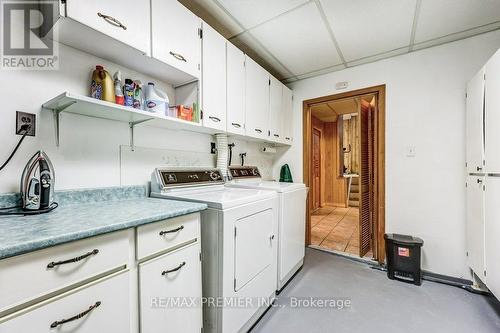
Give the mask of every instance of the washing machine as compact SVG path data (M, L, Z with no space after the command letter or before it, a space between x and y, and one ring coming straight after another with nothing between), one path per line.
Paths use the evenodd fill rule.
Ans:
M303 183L287 183L263 180L257 167L250 166L236 167L231 166L229 170L233 180L226 182L226 186L233 188L245 188L261 190L272 190L278 193L279 197L278 230L278 259L277 282L277 290L280 291L285 285L303 265L305 249L306 207L307 189Z
M208 204L208 209L201 212L201 226L203 306L203 332L231 333L238 332L247 332L272 303L275 298L277 266L278 196L275 191L226 187L220 171L216 169L200 169L158 168L153 172L151 182L151 197L204 203Z

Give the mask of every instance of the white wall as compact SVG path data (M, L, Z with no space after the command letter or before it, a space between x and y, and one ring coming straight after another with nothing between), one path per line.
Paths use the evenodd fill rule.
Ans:
M44 149L51 159L56 170L56 189L84 188L121 185L120 175L128 165L120 162L120 146L129 144L129 124L63 113L61 117L60 136L61 140L59 149L55 145L53 120L51 112L41 111L42 104L65 91L85 95L89 94L91 73L97 64L103 65L112 74L119 68L122 72L123 78L141 79L143 83L154 80L161 89L165 89L174 103L173 88L168 85L77 50L60 45L60 69L56 71L0 71L1 102L0 113L0 164L8 157L20 137L15 135L15 114L16 110L37 114L36 137L26 137L18 152L8 166L0 172L0 193L19 191L19 182L24 165L34 152L39 149ZM167 149L171 159L164 159L165 164L182 164L186 159L182 158L183 152L197 152L204 155L210 151L210 142L215 140L211 135L179 131L173 131L142 125L135 128L135 144L140 147ZM248 155L248 162L258 164L269 178L272 176L272 156L266 156L259 152L259 144L237 140L236 154L241 151L246 151ZM151 169L147 168L139 178L134 168L134 183L143 183L150 178ZM147 161L154 160L154 156Z
M302 179L302 101L308 99L343 92L335 90L335 82L349 81L349 91L382 84L386 85L386 231L421 236L425 242L423 250L423 268L438 273L459 277L469 278L465 253L465 99L466 83L474 74L500 46L500 30L490 33L432 48L296 82L292 86L294 93L293 109L294 113L294 146L275 162L275 174L282 163L289 163L295 178ZM408 146L416 146L416 157L407 157L405 152Z

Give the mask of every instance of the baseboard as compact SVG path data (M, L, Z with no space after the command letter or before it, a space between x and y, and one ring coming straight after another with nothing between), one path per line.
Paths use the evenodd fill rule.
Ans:
M426 270L422 270L422 273L423 277L429 279L427 280L433 279L442 280L440 281L448 282L452 284L471 286L473 283L473 281L466 279L445 275L432 272Z

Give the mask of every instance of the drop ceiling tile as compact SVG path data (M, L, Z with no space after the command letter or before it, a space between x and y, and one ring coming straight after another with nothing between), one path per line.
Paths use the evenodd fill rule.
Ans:
M406 46L410 44L411 33L416 5L416 0L379 0L375 1L355 0L346 1L340 0L321 0L322 7L345 59L350 61L378 54Z
M213 0L217 2L223 7L237 20L247 29L253 27L302 4L307 2L307 0Z
M249 32L286 67L294 74L298 75L340 64L341 60L337 52L326 27L323 23L319 12L314 2L310 3L259 26Z
M418 43L441 37L459 32L500 21L500 0L422 0L421 9L417 26L415 42Z
M347 63L348 67L351 67L360 65L373 62L392 57L407 53L409 52L409 48L410 47L407 46L400 48L379 54L351 61Z
M294 75L289 71L260 44L253 36L248 33L243 33L234 38L231 39L230 42L240 49L262 66L267 69L270 73L280 80L284 78L293 77Z

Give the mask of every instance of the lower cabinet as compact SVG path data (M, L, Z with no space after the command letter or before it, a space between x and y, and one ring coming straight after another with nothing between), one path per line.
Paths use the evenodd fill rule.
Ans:
M500 243L497 236L500 235L500 206L498 203L498 199L500 196L500 176L489 176L487 179L487 183L485 189L485 251L486 263L485 272L486 270L485 282L490 291L498 298L500 298Z
M140 296L140 325L142 333L165 332L171 332L200 333L202 325L202 306L201 302L202 290L201 279L200 242L190 245L139 264Z
M108 332L116 332L125 333L130 332L130 323L129 274L127 270L97 281L34 305L10 316L0 319L0 333L26 332L41 333L64 332L85 333Z

